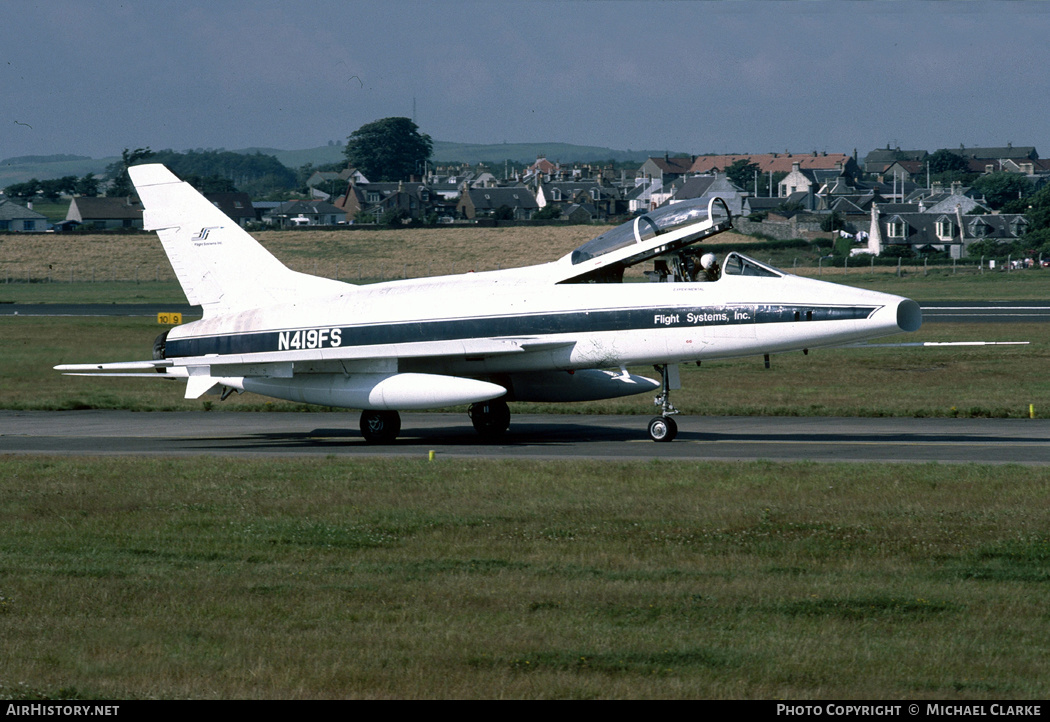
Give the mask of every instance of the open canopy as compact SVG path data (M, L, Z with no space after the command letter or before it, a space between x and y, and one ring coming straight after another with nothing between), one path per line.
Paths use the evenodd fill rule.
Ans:
M560 282L607 282L621 279L624 269L664 254L680 250L732 227L731 215L724 201L720 197L709 200L690 200L656 209L638 216L596 237L571 252L568 257L572 267L571 275Z

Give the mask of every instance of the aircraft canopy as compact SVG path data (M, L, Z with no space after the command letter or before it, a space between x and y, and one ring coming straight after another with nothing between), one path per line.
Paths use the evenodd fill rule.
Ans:
M637 243L644 243L653 237L684 226L708 219L708 201L699 199L682 202L659 208L636 217L596 237L574 250L571 255L571 261L575 265Z

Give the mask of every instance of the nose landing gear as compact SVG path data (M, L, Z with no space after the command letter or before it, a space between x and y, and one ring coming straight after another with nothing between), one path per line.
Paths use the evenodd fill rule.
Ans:
M653 367L661 374L661 394L655 399L654 403L661 408L661 415L652 418L649 423L648 429L651 440L658 442L670 442L677 436L678 427L672 416L679 413L670 400L670 392L672 388L680 388L677 365L662 364Z

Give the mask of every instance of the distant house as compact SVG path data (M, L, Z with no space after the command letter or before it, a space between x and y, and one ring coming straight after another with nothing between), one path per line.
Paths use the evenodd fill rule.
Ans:
M750 195L735 185L723 174L716 173L711 175L695 176L686 178L671 200L672 203L695 199L708 200L715 197L721 197L726 203L731 213L735 216L741 215L743 211L743 201Z
M953 258L964 258L969 245L975 241L989 239L1012 241L1024 236L1028 227L1028 220L1022 214L988 214L966 215L960 204L950 211L943 204L936 204L936 210L931 210L919 204L872 204L868 250L877 256L890 246L907 246L914 250L929 247L950 253Z
M333 171L316 171L307 179L306 183L307 187L313 188L319 186L327 186L333 184L340 186L351 179L359 183L368 183L367 179L359 170L352 168L347 168L337 172Z
M723 171L735 162L741 160L757 165L760 173L791 172L794 164L798 163L801 171L814 170L836 171L850 179L856 179L861 172L854 157L846 154L836 153L820 153L814 152L809 154L778 153L768 154L706 155L698 156L688 171L694 174L705 174L716 170Z
M536 161L526 171L535 176L551 176L555 174L560 170L559 166L551 162L543 155L539 155Z
M909 202L918 204L918 211L928 213L950 213L958 209L964 214L972 213L975 209L984 210L983 197L979 200L973 196L977 195L972 188L963 187L959 184L952 184L951 191L947 192L940 190L914 194L909 198Z
M536 202L539 208L544 208L551 203L566 206L573 204L590 205L598 218L605 218L627 212L627 207L619 190L613 187L604 185L597 180L580 180L570 181L557 181L539 182L536 194Z
M574 203L563 207L560 219L573 224L585 224L597 219L597 211L593 205L589 204L578 204Z
M335 225L345 222L345 210L326 202L295 200L281 204L264 216L264 221L283 228L302 226L322 226Z
M848 178L837 168L813 168L802 170L800 162L793 162L789 173L781 179L778 185L778 197L787 198L797 193L829 193L831 188L842 188L848 185Z
M513 186L511 187L483 188L464 188L455 211L460 217L471 219L495 215L498 210L505 206L510 209L516 220L529 219L539 208L535 197L526 186Z
M136 228L143 229L143 208L141 203L136 197L95 197L79 196L73 198L66 217L66 221L75 221L83 227L101 230L122 228L127 229Z
M418 182L357 183L352 181L348 187L347 194L337 200L335 204L343 209L349 222L362 215L378 220L388 213L399 212L405 217L422 221L432 214L440 216L450 216L454 214L459 193L457 189L450 199L447 184L441 184L436 191L431 185Z
M958 149L944 149L968 160L975 160L996 161L1009 159L1017 161L1038 159L1039 155L1034 146L1025 146L1013 147L1011 142L1004 147L977 147L967 148L961 145Z
M888 144L885 149L877 149L868 153L863 162L863 169L865 173L884 174L890 166L899 161L924 163L929 154L924 150L902 150L898 147L894 149Z
M208 193L204 194L207 199L229 217L243 227L249 223L256 221L256 212L251 199L247 193L235 192L228 192L224 193Z
M637 178L657 179L666 184L689 173L696 159L696 156L671 157L667 154L663 157L650 157L642 164L636 173Z
M879 174L882 179L896 179L902 182L907 181L920 182L927 170L927 164L923 161L905 161L895 161L891 164Z
M27 207L8 199L0 199L0 231L19 232L42 232L48 230L48 221L47 217Z

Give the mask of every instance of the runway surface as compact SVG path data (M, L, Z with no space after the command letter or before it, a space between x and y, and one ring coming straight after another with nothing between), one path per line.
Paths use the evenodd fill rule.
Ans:
M475 433L466 414L404 413L402 436L391 446L365 444L358 431L357 413L142 412L92 411L50 412L0 411L0 454L64 454L80 456L115 454L173 455L235 455L260 458L332 455L343 457L392 456L426 458L432 449L438 457L545 459L621 459L845 461L1050 464L1050 419L918 419L794 417L676 417L681 431L672 443L655 443L648 439L645 416L514 415L510 431L498 442L486 443Z

